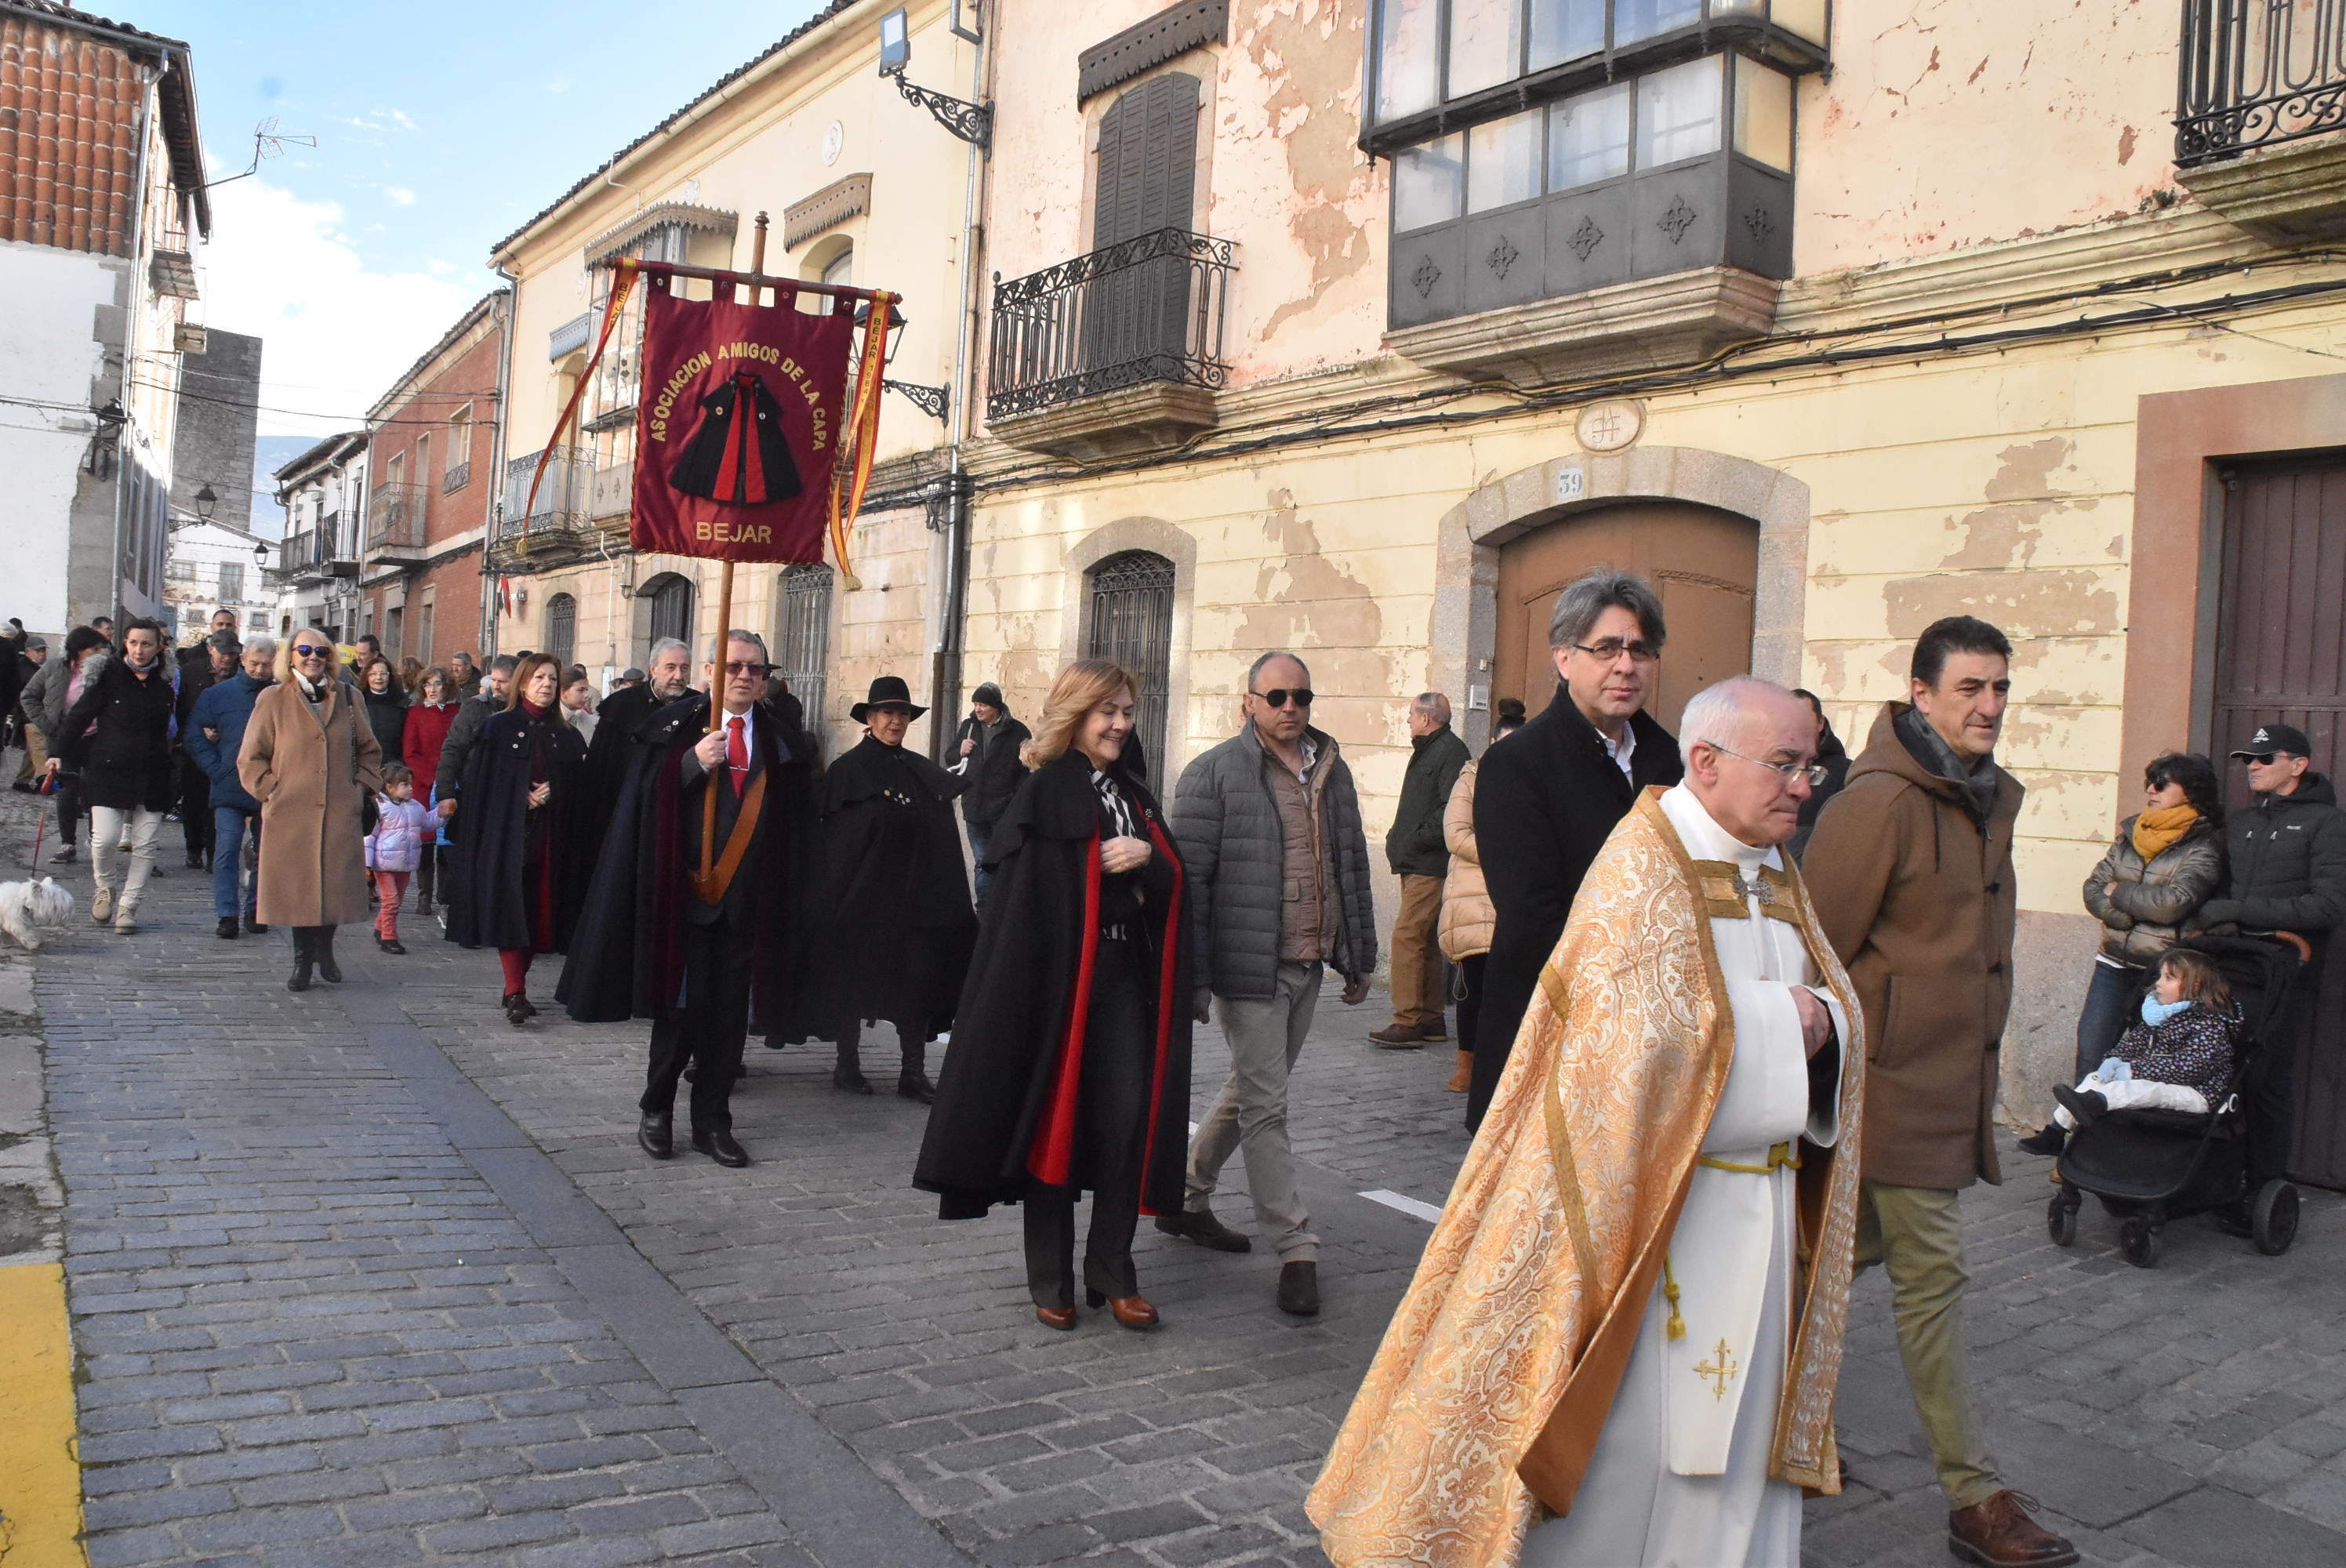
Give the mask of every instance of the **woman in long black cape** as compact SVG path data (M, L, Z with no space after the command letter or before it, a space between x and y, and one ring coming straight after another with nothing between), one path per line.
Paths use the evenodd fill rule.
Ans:
M1073 1328L1073 1203L1083 1188L1095 1192L1084 1272L1091 1305L1111 1304L1119 1323L1152 1326L1158 1314L1139 1294L1129 1249L1139 1213L1176 1213L1183 1201L1191 1040L1189 926L1183 905L1188 878L1157 799L1116 756L1131 727L1132 678L1108 661L1084 660L1060 671L1031 748L1037 769L1017 789L988 847L994 880L915 1173L915 1185L941 1196L941 1218L977 1218L994 1204L1024 1202L1029 1286L1042 1322ZM1148 847L1146 861L1122 873L1104 870L1104 847L1133 839ZM1099 709L1113 711L1106 745L1099 735Z
M535 702L530 686L559 681L559 668L549 656L532 655L514 672L511 706L484 722L466 759L460 811L453 824L453 851L444 889L448 938L466 947L496 947L504 972L503 1005L509 1022L518 1028L536 1012L526 997L525 978L535 953L566 952L594 869L595 847L586 831L585 741L560 716L557 692L545 692L545 703ZM532 796L540 784L547 790L542 801L532 805Z

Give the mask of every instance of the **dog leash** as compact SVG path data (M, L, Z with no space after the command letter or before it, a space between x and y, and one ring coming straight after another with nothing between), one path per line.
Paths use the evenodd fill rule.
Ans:
M46 821L50 813L46 809L42 809L36 815L36 833L32 860L32 872L37 875L39 862Z

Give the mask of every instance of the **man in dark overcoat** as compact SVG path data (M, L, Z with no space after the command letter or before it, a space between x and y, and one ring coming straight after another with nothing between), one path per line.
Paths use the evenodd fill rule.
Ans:
M1678 741L1645 709L1652 695L1666 631L1660 597L1645 580L1625 571L1599 567L1566 586L1558 597L1548 631L1558 685L1554 700L1502 747L1489 749L1477 770L1474 823L1495 921L1480 1008L1466 1116L1469 1129L1477 1128L1494 1092L1543 968L1561 937L1575 895L1608 835L1647 787L1679 783L1684 771Z
M638 1143L656 1159L672 1156L672 1100L688 1065L693 1146L726 1166L746 1166L750 1158L733 1135L729 1102L753 1009L765 1019L785 1016L803 983L811 921L816 823L807 743L757 701L769 672L766 648L756 633L735 629L707 667L723 705L718 728L709 728L709 697L695 692L650 716L638 734L634 762L608 830L556 996L582 1023L648 1017L653 1023L646 1086L639 1102Z
M977 933L952 803L967 784L903 744L910 723L923 715L902 678L883 676L872 682L867 699L850 708L850 718L867 727L867 738L831 764L824 778L821 944L810 1006L793 1037L837 1041L833 1086L853 1094L873 1093L860 1066L861 1027L864 1020L886 1020L896 1028L903 1054L896 1093L925 1104L935 1097L926 1069L926 1043L950 1028Z
M586 756L585 819L590 833L597 837L607 828L627 779L637 737L652 715L686 696L690 688L689 649L683 641L664 637L651 647L648 677L638 685L620 687L598 706L597 727Z

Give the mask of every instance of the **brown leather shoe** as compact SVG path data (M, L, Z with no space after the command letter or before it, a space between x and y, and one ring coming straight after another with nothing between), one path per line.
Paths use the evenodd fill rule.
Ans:
M1370 1033L1367 1037L1371 1044L1385 1049L1412 1049L1419 1047L1424 1041L1424 1033L1417 1026L1395 1022L1380 1030Z
M1976 1505L1949 1512L1949 1549L1959 1558L1984 1568L2056 1568L2079 1562L2080 1553L2068 1541L2040 1527L2030 1514L2043 1505L2033 1497L2006 1488Z
M1035 1309L1037 1319L1048 1328L1060 1330L1071 1330L1076 1327L1077 1319L1076 1308L1072 1306L1059 1307L1038 1307Z
M1456 1064L1454 1073L1445 1085L1447 1092L1457 1094L1466 1093L1471 1087L1473 1057L1472 1054L1462 1049L1456 1053Z
M1127 1329L1144 1329L1158 1326L1160 1319L1156 1308L1143 1297L1137 1294L1129 1297L1109 1298L1107 1306L1116 1321Z

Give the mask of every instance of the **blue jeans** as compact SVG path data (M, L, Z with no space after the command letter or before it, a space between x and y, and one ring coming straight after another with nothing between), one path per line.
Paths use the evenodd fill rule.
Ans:
M990 871L985 869L984 862L994 823L980 824L965 821L965 830L975 865L974 875L974 904L982 909L989 891L992 879Z
M212 809L213 830L213 870L215 914L218 919L235 919L240 913L250 919L257 912L257 870L242 892L242 908L239 910L239 884L242 871L242 847L249 825L258 844L257 815L240 809L216 806Z
M2072 1083L2084 1079L2109 1056L2127 1026L2138 1020L2139 997L2147 976L2141 969L2117 969L2096 961L2076 1027L2076 1071Z

